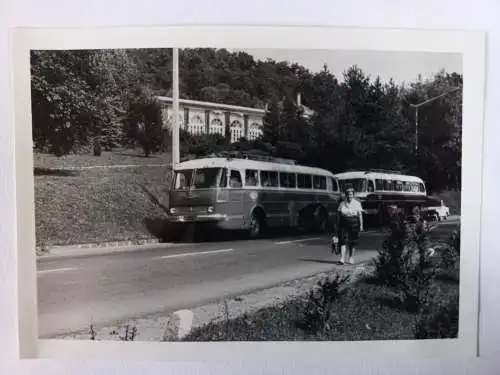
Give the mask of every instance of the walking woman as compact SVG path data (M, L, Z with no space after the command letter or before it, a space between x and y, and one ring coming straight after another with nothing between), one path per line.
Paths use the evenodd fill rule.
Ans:
M346 250L347 246L349 249L349 257L348 264L354 264L354 251L358 241L360 231L363 231L363 210L360 202L354 198L354 189L348 187L345 191L345 200L341 201L338 208L338 234L339 244L341 248L341 254L340 263L344 264L345 260Z

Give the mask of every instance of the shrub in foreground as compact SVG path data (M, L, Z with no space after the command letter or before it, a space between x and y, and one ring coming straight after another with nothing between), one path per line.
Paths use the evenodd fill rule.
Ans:
M415 339L429 339L456 338L458 334L459 314L459 299L458 295L451 298L446 304L442 305L437 309L429 310L422 314L414 329Z
M379 283L396 288L399 283L400 276L403 272L404 266L404 260L403 255L408 239L406 223L404 221L402 217L396 217L391 223L389 235L378 250L378 254L374 261L375 268L374 277Z
M304 309L302 318L296 322L296 326L308 333L324 335L326 331L330 330L329 321L331 316L332 306L341 294L340 287L349 281L349 276L336 275L335 277L329 277L317 283L309 293L308 296L307 302Z
M444 247L440 249L440 257L441 259L440 266L442 270L442 276L447 278L448 280L452 280L458 283L460 274L459 270L460 256L460 231L455 231L451 233L448 243Z
M375 279L380 283L388 286L396 292L402 303L409 311L417 312L430 303L430 289L437 272L437 266L433 260L432 255L429 251L429 232L425 222L421 221L417 213L415 224L408 223L402 215L396 216L391 223L390 234L382 246L375 261Z

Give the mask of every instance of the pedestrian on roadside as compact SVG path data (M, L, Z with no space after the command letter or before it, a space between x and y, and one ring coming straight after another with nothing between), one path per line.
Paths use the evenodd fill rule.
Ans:
M349 257L348 264L354 264L354 256L355 246L357 245L360 231L363 231L363 209L361 204L358 200L354 198L354 189L350 187L345 189L345 199L341 201L338 207L338 237L341 253L340 263L343 264L345 263L346 250L349 249Z

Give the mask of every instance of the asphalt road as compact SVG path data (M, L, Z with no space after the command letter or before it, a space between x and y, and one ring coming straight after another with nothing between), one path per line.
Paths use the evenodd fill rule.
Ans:
M303 237L290 236L256 240L243 240L189 244L180 244L166 247L144 248L115 254L44 260L38 262L38 285L39 337L48 338L67 332L88 329L91 323L105 324L136 317L184 308L193 308L219 299L272 286L290 280L329 270L335 267L353 267L335 265L339 257L330 253L327 236L317 236ZM364 232L361 237L356 258L357 264L368 261L376 255L376 250L385 237L380 232ZM456 224L449 223L434 232L435 238L447 235Z

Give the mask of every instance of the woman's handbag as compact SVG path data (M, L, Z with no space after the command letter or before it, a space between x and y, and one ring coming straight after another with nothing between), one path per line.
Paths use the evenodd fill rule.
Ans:
M331 239L331 249L332 253L337 254L337 256L340 252L339 240L337 236L333 235Z

